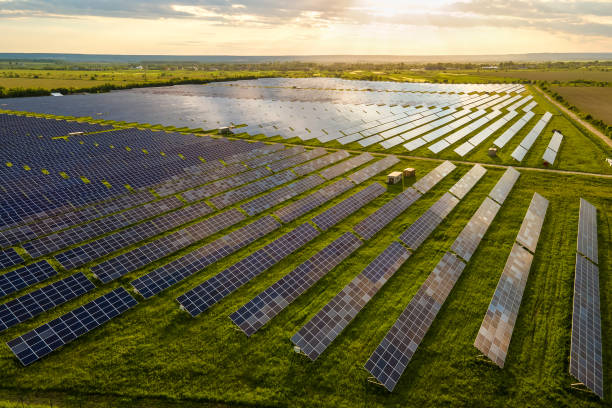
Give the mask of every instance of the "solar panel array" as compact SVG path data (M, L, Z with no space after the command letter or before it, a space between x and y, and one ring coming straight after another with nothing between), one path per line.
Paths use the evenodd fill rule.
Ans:
M181 230L175 232L118 255L96 265L91 268L93 275L103 282L107 283L195 243L244 220L245 216L235 208L215 215Z
M407 209L411 205L423 195L411 187L410 187L376 210L373 214L372 214L360 222L353 228L355 232L365 239L370 239L390 222Z
M365 205L386 192L386 188L378 183L374 183L363 189L325 211L319 214L312 219L312 222L325 231L327 230Z
M130 283L144 298L149 298L155 295L210 265L234 253L280 227L279 223L271 216L265 216L187 254L136 279Z
M543 161L551 165L554 164L555 159L557 154L559 150L563 139L563 135L558 131L554 131L553 135L545 152L543 156Z
M51 277L56 275L57 271L45 260L43 260L0 275L0 298L35 284L46 280Z
M486 233L491 223L501 206L494 201L487 197L462 231L451 247L451 250L465 260L469 261Z
M194 317L201 313L231 293L238 288L274 265L313 239L320 234L311 224L305 223L284 235L209 279L207 281L177 298L181 308L187 311Z
M14 299L4 304L0 305L0 331L4 330L38 315L55 307L78 297L94 289L94 284L82 273L76 273L37 290Z
M516 148L511 155L517 161L521 162L536 140L544 129L552 117L552 115L550 112L546 112L520 143Z
M529 274L532 261L548 206L548 200L535 192L503 271L475 341L474 346L501 368L504 366L523 294Z
M510 253L505 267L490 304L484 318L475 341L474 346L501 368L503 368L508 351L513 330L518 314L523 292L526 284L533 257L531 253L519 245L515 243Z
M401 376L449 294L465 267L465 263L451 253L446 253L426 280L379 345L365 364L365 368L382 384L390 391L394 389Z
M528 111L492 143L499 148L503 148L535 115L532 111Z
M587 201L581 198L578 231L573 306L570 360L570 374L579 380L594 393L603 399L603 393L604 381L600 298L597 238L597 209Z
M325 169L320 173L325 179L330 180L350 170L360 166L374 159L374 158L371 154L366 152L359 155L351 158L340 163Z
M489 197L496 201L498 204L503 204L512 189L521 174L515 169L510 166L504 173L498 182L489 194Z
M11 350L25 367L55 350L105 323L135 306L137 302L124 288L120 287L74 310L19 337L12 340L7 343Z
M0 269L8 268L19 264L23 262L23 258L12 248L6 250L0 251Z
M302 176L337 162L346 158L350 156L348 152L344 150L338 151L311 161L296 167L292 170L299 176Z
M361 240L348 231L328 245L240 308L229 317L248 337L253 334L284 309L294 300L315 284L319 280L362 245Z
M387 281L412 254L400 244L394 241L338 294L327 304L290 339L305 354L312 360L316 359L331 343Z
M486 169L480 165L476 164L454 185L450 188L449 192L459 199L463 199L465 196L473 187L484 175L486 173Z
M357 184L359 184L369 179L379 173L398 163L399 159L392 155L384 158L362 169L355 172L349 176L350 180Z
M445 161L425 176L420 179L411 186L423 194L424 194L432 188L452 171L457 167L449 161Z
M581 198L580 203L579 223L578 230L577 251L589 259L596 264L598 264L598 248L597 225L597 209L587 201Z

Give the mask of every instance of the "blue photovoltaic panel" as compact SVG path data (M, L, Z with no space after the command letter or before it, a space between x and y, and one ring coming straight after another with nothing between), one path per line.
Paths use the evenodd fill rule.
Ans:
M598 264L598 249L597 226L597 209L587 201L581 198L580 203L579 224L578 229L577 250L582 254L595 263Z
M367 180L381 172L385 170L399 162L399 159L395 156L391 155L384 158L348 176L350 180L357 184L359 184Z
M253 334L290 304L294 300L311 287L326 274L362 245L361 240L351 233L347 232L293 270L239 309L230 316L233 322L240 327L248 337Z
M183 308L195 317L231 293L238 288L274 265L313 239L320 234L311 224L305 223L260 249L181 296L177 300Z
M280 227L279 223L270 215L259 219L179 258L131 282L133 288L144 297L149 298L159 293L165 289L183 280L213 263L237 251Z
M0 275L0 298L32 285L43 281L57 274L57 271L46 261L39 261L39 262L25 266L16 270Z
M449 161L445 161L440 165L430 172L425 176L414 183L412 187L424 194L432 188L441 180L445 177L452 171L457 167Z
M292 337L292 342L301 349L301 351L314 361L348 325L361 310L386 282L412 254L397 242L393 242L338 294Z
M365 239L369 239L372 237L389 223L403 212L422 196L418 191L412 188L408 188L381 207L372 214L360 222L353 228L355 232Z
M13 326L78 297L94 289L94 284L82 273L77 273L54 283L0 305L0 332Z
M459 203L459 199L458 199L449 193L446 193L435 203L418 219L401 234L400 240L413 250L418 248L437 227L453 208Z
M378 183L375 183L358 192L313 218L312 221L322 230L327 230L365 205L384 193L387 189Z
M572 321L572 334L570 360L570 374L579 380L603 400L604 375L603 370L602 336L600 306L599 268L580 254L576 254L576 264Z
M0 269L7 268L22 263L24 259L12 248L0 251Z
M120 287L58 318L6 343L25 367L62 346L85 334L135 306L137 302L124 288Z
M434 320L464 268L466 263L450 253L446 253L415 295L366 363L365 368L381 383L390 391L394 389L401 376Z

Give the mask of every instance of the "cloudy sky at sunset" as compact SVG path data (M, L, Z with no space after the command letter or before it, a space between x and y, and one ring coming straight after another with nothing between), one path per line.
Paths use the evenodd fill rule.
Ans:
M225 1L221 0L103 0L97 1L75 0L0 0L0 52L60 52L129 54L254 55L371 54L431 55L436 54L492 54L538 52L612 52L612 0L581 1L465 0L461 1L443 0L414 1L386 0L252 0Z

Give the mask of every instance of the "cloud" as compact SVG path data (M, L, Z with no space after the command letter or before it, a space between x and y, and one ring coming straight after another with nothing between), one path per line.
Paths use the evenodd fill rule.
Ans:
M71 17L90 16L147 19L181 19L204 20L216 25L262 27L284 26L288 25L311 29L331 27L340 24L356 25L381 24L399 26L422 26L463 29L478 27L494 27L523 28L560 34L612 38L612 1L494 0L468 0L460 1L446 0L428 3L426 7L413 0L296 0L292 1L266 0L185 0L112 0L98 1L76 0L0 0L0 18L39 17Z

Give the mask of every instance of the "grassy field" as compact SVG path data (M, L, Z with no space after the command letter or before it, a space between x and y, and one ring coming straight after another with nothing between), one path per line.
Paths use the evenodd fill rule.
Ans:
M561 95L569 103L576 106L582 111L590 114L594 117L602 120L611 126L612 122L612 87L589 87L567 86L551 86L551 89Z
M574 258L580 196L598 206L602 318L606 379L612 375L611 354L612 323L610 266L612 195L610 180L525 171L447 300L393 394L368 382L363 364L501 175L501 169L491 169L417 252L412 256L315 363L293 352L289 338L379 253L465 173L470 167L464 164L291 305L250 339L236 329L227 316L262 290L342 234L401 190L400 186L389 187L388 192L195 319L179 309L174 298L276 238L280 233L271 234L223 261L209 267L175 287L141 304L132 310L29 367L23 369L6 347L0 348L0 398L15 401L23 399L56 406L88 406L90 400L106 406L171 406L180 401L190 406L302 406L325 407L452 406L551 406L584 407L611 406L586 393L570 389L573 380L568 374ZM478 353L472 344L534 190L545 196L551 202L515 329L506 367L502 370L477 358ZM4 342L39 325L144 273L140 270L0 335ZM416 167L420 178L439 163L425 160L404 160L393 168ZM364 185L282 228L284 233L348 196ZM370 181L385 181L382 174ZM604 392L612 392L609 381ZM198 246L215 239L219 233Z
M582 80L604 82L612 82L612 70L576 69L555 70L547 69L528 69L524 70L493 70L486 72L481 72L480 75L484 77L507 78L521 79L535 81L557 81L564 82Z

